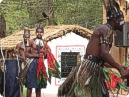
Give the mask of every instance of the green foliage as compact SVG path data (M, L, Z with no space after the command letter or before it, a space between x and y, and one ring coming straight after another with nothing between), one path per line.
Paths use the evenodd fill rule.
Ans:
M102 24L102 1L100 0L3 0L3 1L0 5L0 9L2 14L3 12L6 20L7 28L7 36L16 30L21 30L25 27L23 26L27 26L30 28L34 28L37 21L38 20L43 18L42 13L44 11L49 12L51 6L53 9L53 17L48 20L42 22L42 23L44 26L49 25L70 24L77 24L81 26L86 27L89 29L93 30L94 29L101 24Z
M125 64L127 66L129 66L129 60L127 60Z
M65 2L60 0L60 2L57 2L59 3L57 4L62 6L58 6L58 8L54 11L55 15L53 16L55 16L55 20L57 23L58 24L77 24L85 27L88 26L86 27L90 29L94 29L94 28L102 23L102 5L101 1L97 0L99 1L95 0L74 0L70 2L71 1L67 1Z
M9 2L5 0L3 0L3 5L8 5L6 6L2 6L1 4L1 13L3 13L6 21L6 29L7 35L13 34L11 33L17 30L23 29L24 26L27 21L28 23L29 17L29 13L28 13L26 8L23 8L23 7L18 4L20 3L17 3L9 1Z

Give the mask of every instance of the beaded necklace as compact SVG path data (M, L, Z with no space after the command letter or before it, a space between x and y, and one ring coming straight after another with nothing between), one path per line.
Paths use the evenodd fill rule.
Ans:
M106 25L110 28L110 31L111 29L113 33L116 37L116 33L113 29L111 25L107 23Z

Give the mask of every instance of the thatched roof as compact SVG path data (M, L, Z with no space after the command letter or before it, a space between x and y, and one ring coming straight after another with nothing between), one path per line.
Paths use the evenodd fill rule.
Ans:
M92 33L92 31L90 31L90 30L80 26L76 25L61 25L57 26L47 26L43 29L45 29L44 34L44 39L48 41L50 41L59 37L61 37L66 34L71 32L72 30L72 32L85 38L89 39ZM11 50L15 48L16 47L16 43L17 44L23 40L23 32L24 34L23 30L12 34L11 35L1 39L0 41L2 45L3 50ZM31 40L33 37L34 39L36 35L35 34L35 29L29 29L31 30L30 34L31 32Z

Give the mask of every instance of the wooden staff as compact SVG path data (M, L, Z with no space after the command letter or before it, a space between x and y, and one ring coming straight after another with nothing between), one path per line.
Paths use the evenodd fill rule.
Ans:
M17 53L16 56L18 64L18 77L20 73L20 68L18 55ZM20 88L20 97L22 97L22 93L21 90L22 92L22 88L21 84L19 84Z
M4 74L4 85L3 89L4 87L3 91L4 89L3 96L4 97L5 97L5 83L6 85L5 74L6 68L4 55L3 54L2 45L0 44L1 53L3 62Z

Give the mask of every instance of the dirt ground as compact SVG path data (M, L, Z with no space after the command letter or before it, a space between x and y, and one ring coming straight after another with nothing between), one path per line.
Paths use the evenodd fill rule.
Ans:
M40 97L57 97L57 95L55 94L42 94L42 96ZM129 96L125 95L120 95L119 93L118 97L129 97ZM31 97L36 97L34 93L33 92L33 96ZM110 97L114 97L111 93L110 96ZM114 96L116 97L116 95Z
M41 97L57 97L57 95L55 94L46 94L42 93ZM32 96L32 97L36 97L34 92Z
M43 92L41 97L57 97L57 95L55 94L43 94ZM128 96L126 95L120 95L119 93L118 97L129 97L129 94ZM34 92L32 95L32 97L36 97ZM110 97L113 97L113 95L110 94ZM0 97L4 97L2 96L0 95ZM115 96L116 97L116 94Z

